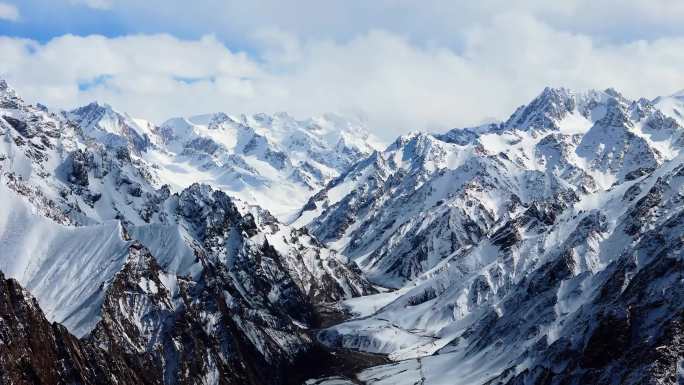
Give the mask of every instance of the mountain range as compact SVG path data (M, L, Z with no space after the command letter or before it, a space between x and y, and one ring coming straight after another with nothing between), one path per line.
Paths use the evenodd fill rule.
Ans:
M338 384L683 384L684 376L684 93L653 99L631 100L613 89L578 92L549 87L502 122L435 133L413 132L384 147L361 122L330 114L300 121L284 113L233 116L223 113L171 119L158 126L96 102L70 111L53 112L41 105L31 105L0 80L0 272L0 383L17 384Z

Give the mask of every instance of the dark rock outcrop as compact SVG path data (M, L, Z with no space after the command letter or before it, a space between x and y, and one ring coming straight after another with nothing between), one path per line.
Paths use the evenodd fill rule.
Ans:
M64 326L47 321L36 300L13 279L6 279L0 272L0 384L27 385L46 384L53 385L81 384L85 385L162 384L161 379L144 367L144 362L124 355L106 351L88 341L82 341L70 334Z

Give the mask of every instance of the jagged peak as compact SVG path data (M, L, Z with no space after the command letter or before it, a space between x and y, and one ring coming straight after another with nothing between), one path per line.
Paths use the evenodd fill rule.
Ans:
M211 114L211 117L207 125L209 129L214 129L227 122L230 123L236 123L236 121L231 117L227 114L223 112L219 112L217 113Z
M76 108L70 111L70 113L80 116L84 116L93 113L110 113L118 115L124 116L124 114L117 111L110 105L106 103L95 100L86 105Z
M420 169L427 168L431 170L444 166L448 154L456 150L453 148L462 144L447 140L440 135L435 135L420 131L415 131L400 137L394 142L384 151L384 156L388 159L393 159L399 162L402 169Z
M560 122L571 114L577 113L589 119L594 108L600 104L605 104L608 100L613 99L627 105L631 102L613 87L601 91L593 89L578 91L562 87L557 88L547 87L528 104L520 106L501 127L508 130L517 129L556 130L560 128Z
M614 99L624 104L630 104L632 101L626 97L620 92L614 88L611 87L606 89L602 93L607 96L608 97L603 99Z
M273 122L274 120L274 116L268 114L263 112L259 112L261 113L257 113L250 116L246 116L245 121L249 126L250 120L252 120L258 123L268 125L270 126Z
M119 112L109 104L98 101L94 101L86 105L63 113L66 118L75 122L81 127L84 135L102 142L111 147L128 147L138 153L146 151L151 144L151 137L154 130L151 124L146 124L141 120L134 119L126 113Z
M623 103L622 99L616 98L608 98L606 102L606 108L609 110L614 110L626 113L629 106L630 105Z
M181 207L188 206L197 211L203 211L208 209L207 204L214 201L219 197L224 201L232 205L232 198L218 190L213 189L210 185L202 183L195 182L178 193L178 197L181 203L185 202L185 205L181 204Z
M596 130L602 131L608 129L613 132L616 129L627 131L634 126L630 116L629 106L624 104L622 101L616 98L610 98L606 101L605 108L605 113L601 119L597 120L595 124L590 131L592 132Z
M422 131L415 130L400 136L386 149L389 151L399 149L405 146L410 143L423 142L428 142L437 139L436 137L429 133Z
M482 135L500 131L502 127L502 123L496 123L492 122L492 123L483 124L478 126L471 127L457 128L452 129L442 134L436 134L433 136L442 141L460 145L463 146L473 143Z
M106 118L112 119L116 121L121 122L135 129L139 129L138 124L127 113L118 111L114 107L107 103L95 100L86 105L79 107L67 112L69 118L76 121L89 121L91 125L99 125L102 120Z
M138 124L131 116L124 112L120 112L111 105L107 103L95 100L86 105L79 107L67 112L68 117L77 121L89 121L91 125L99 125L103 119L107 118L124 124L138 131L142 131ZM144 132L140 132L141 136Z
M289 114L288 112L284 111L280 111L273 114L273 117L276 118L283 120L294 120L294 117Z
M576 92L574 90L564 87L553 87L547 86L541 92L536 99L542 98L546 98L571 97L575 96Z
M542 92L529 103L518 108L504 124L505 128L516 129L514 128L527 129L531 128L538 129L553 129L557 128L557 121L561 119L576 108L576 94L568 89L564 88L556 88L546 87Z
M18 96L16 92L6 81L6 80L0 78L0 95L6 95L12 98L17 98Z

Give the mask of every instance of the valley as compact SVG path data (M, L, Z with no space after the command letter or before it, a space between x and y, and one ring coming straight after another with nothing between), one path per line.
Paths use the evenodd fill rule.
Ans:
M44 372L48 382L96 384L409 385L676 384L684 379L684 157L683 98L679 95L632 101L614 89L581 91L548 87L504 121L442 132L413 132L382 147L361 123L332 115L300 120L285 114L232 115L221 113L171 119L157 126L96 102L70 111L53 111L25 102L5 81L0 82L0 269L2 274L0 383L31 384ZM34 344L33 332L53 342L43 351L21 349L24 344Z

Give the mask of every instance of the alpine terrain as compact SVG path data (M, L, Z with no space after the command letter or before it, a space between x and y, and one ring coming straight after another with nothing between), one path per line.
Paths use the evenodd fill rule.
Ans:
M65 112L27 103L4 80L0 83L0 384L60 384L437 385L684 384L684 152L684 94L632 101L613 89L577 92L562 88L547 88L505 121L439 133L414 132L383 147L362 122L330 114L300 121L285 113L246 115L213 114L173 118L157 126L97 102Z

